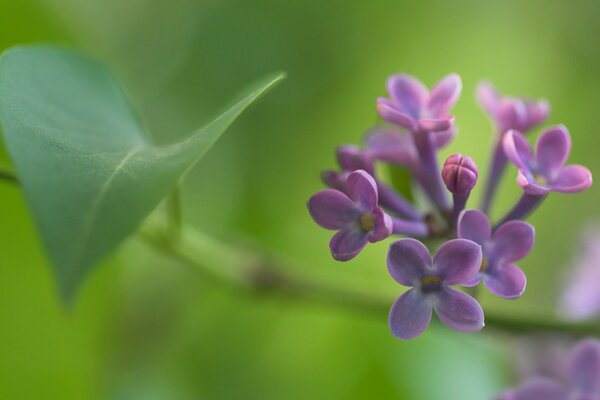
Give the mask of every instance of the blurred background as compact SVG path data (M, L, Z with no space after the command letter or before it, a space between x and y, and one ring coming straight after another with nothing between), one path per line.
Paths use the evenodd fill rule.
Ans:
M334 263L326 245L331 234L312 222L304 205L308 197L321 188L319 171L334 167L334 148L341 143L360 143L365 130L376 121L375 98L384 93L386 76L401 71L419 76L429 87L450 71L462 75L464 91L454 113L461 133L442 156L457 152L474 157L484 176L493 132L491 123L474 102L474 88L481 78L491 79L502 93L548 98L553 108L549 123L566 123L575 142L570 161L587 165L593 173L600 170L600 138L595 121L600 105L600 2L556 0L463 1L424 0L417 2L388 1L68 0L0 0L0 50L21 43L47 42L74 46L102 60L118 75L156 141L165 143L187 134L219 112L239 89L256 78L277 70L287 71L288 79L244 114L188 176L184 186L184 215L189 223L226 240L251 239L305 267L297 272L316 279L395 297L402 289L387 276L385 261L387 242L369 246L353 263ZM385 314L369 316L324 305L269 296L252 296L206 279L200 272L157 255L133 238L89 277L73 309L62 308L56 286L19 189L0 183L0 340L0 399L331 399L486 399L514 382L510 357L515 342L490 332L464 336L445 329L432 329L416 340L404 342L391 337ZM576 196L552 195L531 220L538 232L533 253L521 263L529 280L527 292L519 301L499 301L484 293L482 302L487 312L518 317L551 317L583 227L600 218L598 187ZM514 167L505 176L495 215L503 213L518 198ZM4 151L0 159L2 166L11 166Z

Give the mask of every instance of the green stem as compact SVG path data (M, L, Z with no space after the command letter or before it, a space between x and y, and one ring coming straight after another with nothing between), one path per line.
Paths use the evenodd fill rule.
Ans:
M167 210L169 218L169 227L171 232L177 236L181 236L182 222L182 217L181 194L180 186L179 183L168 197L167 196L166 202Z
M302 270L265 251L261 251L254 248L245 248L231 245L202 233L189 226L183 225L179 239L168 235L164 221L154 215L142 228L140 234L143 240L162 253L191 266L217 281L251 292L272 294L294 298L300 298L322 304L344 309L353 312L359 312L385 320L394 298L320 282L303 277L294 272ZM600 323L569 323L551 319L505 317L487 312L486 317L486 329L513 334L525 334L541 332L554 332L576 337L592 335L600 336Z

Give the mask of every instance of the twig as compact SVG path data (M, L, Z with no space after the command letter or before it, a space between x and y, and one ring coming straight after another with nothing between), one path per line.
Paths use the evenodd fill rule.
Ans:
M294 268L289 264L265 251L234 246L204 234L189 226L182 225L180 238L174 238L167 234L166 224L162 218L154 216L141 228L140 235L151 247L204 273L209 277L228 285L233 285L244 291L260 294L270 294L308 300L354 312L358 312L386 320L387 314L394 298L379 295L330 284L322 283L302 277L291 271L301 271L301 268ZM486 330L514 334L525 334L543 332L552 332L574 337L591 336L600 336L600 323L570 323L553 319L519 318L494 315L489 312L486 315Z

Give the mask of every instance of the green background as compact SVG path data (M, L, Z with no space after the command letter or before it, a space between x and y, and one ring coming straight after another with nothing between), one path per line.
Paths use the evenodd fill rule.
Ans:
M273 71L286 70L289 79L248 111L194 169L183 186L185 220L222 238L253 240L302 265L301 273L319 280L394 295L403 290L388 277L385 265L386 242L368 247L354 262L343 264L332 261L326 248L330 233L317 227L306 214L305 200L320 188L319 171L334 166L334 149L340 143L359 143L363 132L377 120L373 100L384 92L385 77L399 70L414 74L430 86L450 71L462 75L464 91L454 113L461 133L441 157L457 152L473 156L484 176L493 128L474 102L474 88L481 78L491 79L502 92L548 98L553 110L549 123L565 123L575 141L571 160L596 170L600 167L598 130L594 121L600 106L600 24L600 3L593 1L423 1L417 2L367 1L19 0L0 0L0 49L20 43L59 43L75 46L102 60L119 76L157 142L169 142L211 119L244 84ZM65 310L60 303L57 288L19 190L1 183L0 278L0 397L8 399L305 399L309 398L486 399L512 383L510 351L514 342L493 334L459 335L444 329L431 330L418 339L404 343L390 336L385 315L367 316L318 304L267 296L252 296L205 279L201 273L157 255L133 238L88 278L73 309ZM486 294L481 298L485 309L496 314L539 317L552 315L582 228L597 219L599 192L594 188L578 196L552 195L531 219L537 230L537 243L531 255L520 264L528 273L528 291L519 301L499 301ZM496 215L500 215L519 195L512 167L505 177ZM1 165L11 166L4 153Z

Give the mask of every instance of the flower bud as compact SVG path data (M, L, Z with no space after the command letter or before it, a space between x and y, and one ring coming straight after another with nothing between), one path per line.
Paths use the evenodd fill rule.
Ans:
M478 170L473 160L469 157L464 157L459 154L454 154L447 159L442 170L442 178L448 190L454 195L465 196L472 190L476 183L478 175Z

